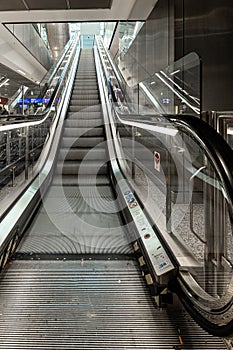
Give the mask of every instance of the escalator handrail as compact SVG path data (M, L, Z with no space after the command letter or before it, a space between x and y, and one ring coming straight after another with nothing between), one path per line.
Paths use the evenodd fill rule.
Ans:
M102 47L104 50L105 54L107 57L114 72L118 85L122 92L126 93L126 88L123 86L129 86L127 82L121 72L119 68L115 65L113 60L112 60L111 56L108 51L105 47L102 40L99 36L95 36L95 38L97 45L99 51L100 49L100 44L101 42ZM105 71L105 75L108 75L107 70ZM110 84L110 80L108 76L109 85ZM106 68L104 64L104 66L104 71ZM100 41L100 43L98 42Z
M154 125L163 127L166 120L171 122L171 127L175 130L176 126L182 127L193 137L198 138L201 144L214 163L218 167L219 173L227 190L228 197L230 201L230 207L233 208L233 165L230 161L232 157L232 150L223 138L210 126L205 122L191 115L149 115L127 114L121 114L117 108L115 110L118 120L125 125L136 126L144 129L148 129Z
M0 126L0 131L12 130L17 128L29 126L38 125L44 122L48 117L50 112L51 112L52 108L57 96L57 94L62 83L63 79L66 74L67 71L70 64L70 59L69 59L66 64L61 75L60 76L56 84L53 92L50 98L50 100L44 111L38 114L27 115L23 114L7 115L8 120L9 119L13 119L13 121L11 121L1 122L2 126ZM77 37L74 42L74 45L70 58L71 58L74 51L79 41L79 37ZM55 75L59 68L58 66L53 73L51 73ZM69 47L73 44L73 41L70 46Z

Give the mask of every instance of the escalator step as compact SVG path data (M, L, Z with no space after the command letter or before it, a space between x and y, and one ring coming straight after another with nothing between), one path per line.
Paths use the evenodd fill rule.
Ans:
M46 196L47 197L57 198L58 197L62 197L65 195L68 199L68 197L72 197L79 198L79 197L86 198L104 198L109 201L115 200L114 199L114 197L113 192L111 186L107 185L102 185L97 188L92 187L94 186L83 185L82 187L78 187L74 186L73 187L63 188L59 186L52 185L49 190L49 191Z
M104 175L97 175L99 176L93 175L81 175L79 174L78 176L74 175L62 175L62 177L58 175L55 175L53 180L53 184L55 185L72 186L97 186L110 185L110 181L108 176Z
M103 137L81 137L79 138L63 137L62 142L62 147L67 148L75 147L76 149L77 147L84 148L94 147L96 146L103 143L105 141Z
M103 120L101 111L91 111L89 110L90 108L87 110L87 108L86 108L81 111L75 112L68 112L67 114L67 118L70 120L80 120L82 119L87 120L91 120L95 119L101 121Z
M72 98L70 102L70 106L89 106L98 105L100 103L99 99L90 99L92 98L88 99L87 98L85 99L76 99Z
M90 94L88 91L85 95L83 92L79 94L74 94L73 92L72 96L71 101L76 100L99 100L99 98L98 93L94 94Z
M85 112L89 111L94 112L100 112L101 110L101 105L99 104L95 105L90 107L91 106L78 105L80 106L69 106L69 112L77 112L81 111Z
M70 149L61 149L59 155L59 159L74 160L81 160L85 157L86 160L107 160L107 156L105 148L72 148Z
M72 93L78 93L76 94L83 93L89 93L90 95L93 94L98 94L98 90L97 88L82 86L84 87L77 87L75 85L72 91Z
M94 160L96 161L87 161L85 160L81 162L79 161L74 162L70 161L64 161L64 163L62 163L58 162L57 167L57 174L74 175L83 174L88 174L92 175L96 174L100 174L102 175L107 174L108 170L107 168L107 164L106 164L102 161Z
M99 137L104 136L104 131L103 127L89 128L67 128L67 126L64 130L64 137L78 137L82 136L89 137Z
M65 127L74 128L92 128L96 127L101 126L103 125L103 121L102 118L90 119L74 119L68 118L70 119L66 119L65 123Z

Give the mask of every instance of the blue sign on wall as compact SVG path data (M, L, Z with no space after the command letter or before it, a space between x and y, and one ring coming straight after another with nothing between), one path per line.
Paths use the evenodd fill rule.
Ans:
M27 104L33 104L44 103L48 103L49 101L49 99L47 98L24 98L24 103ZM21 100L20 98L19 103L22 103L22 99Z

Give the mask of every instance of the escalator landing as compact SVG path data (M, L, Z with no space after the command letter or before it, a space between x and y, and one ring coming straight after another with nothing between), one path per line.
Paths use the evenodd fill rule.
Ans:
M144 349L180 349L179 329L182 335L183 343L182 349L215 349L225 349L224 344L218 339L207 334L198 327L184 311L171 310L160 310L156 309L135 261L108 260L104 261L82 260L78 261L16 261L9 265L7 273L2 276L0 286L1 312L0 325L1 330L0 339L0 349L28 349L50 349L55 350L64 349Z

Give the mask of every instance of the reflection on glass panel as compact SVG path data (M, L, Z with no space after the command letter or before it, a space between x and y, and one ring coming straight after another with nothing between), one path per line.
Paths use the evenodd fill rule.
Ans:
M48 69L50 68L53 62L51 54L48 48L47 42L44 39L44 34L42 38L42 36L40 30L36 24L26 23L23 24L20 23L16 24L6 24L6 26L22 43L27 49L29 51L33 54L45 68Z
M200 64L200 58L196 53L192 52L159 72L157 72L152 75L145 81L141 82L141 95L145 94L145 88L153 96L158 106L157 111L161 113L183 114L184 113L192 114L198 116L200 115L200 95L201 91L200 86L201 77Z
M104 37L103 41L106 48L109 48L109 46L111 42L114 31L115 30L116 22L106 22L105 24Z
M227 140L226 140L232 149L233 149L233 120L231 124L230 122L227 127Z
M121 54L125 54L126 53L133 42L144 23L145 22L133 21L135 22L120 22L119 25L119 50Z
M69 23L69 28L70 38L73 38L79 34L80 34L80 23Z
M119 22L117 27L116 29L117 22L105 22L104 26L105 28L104 29L103 42L106 48L109 48L115 29L117 30L116 35L117 38L119 38L119 52L122 56L123 55L127 52L132 43L136 37L141 28L144 23L145 22L134 21L130 22Z

